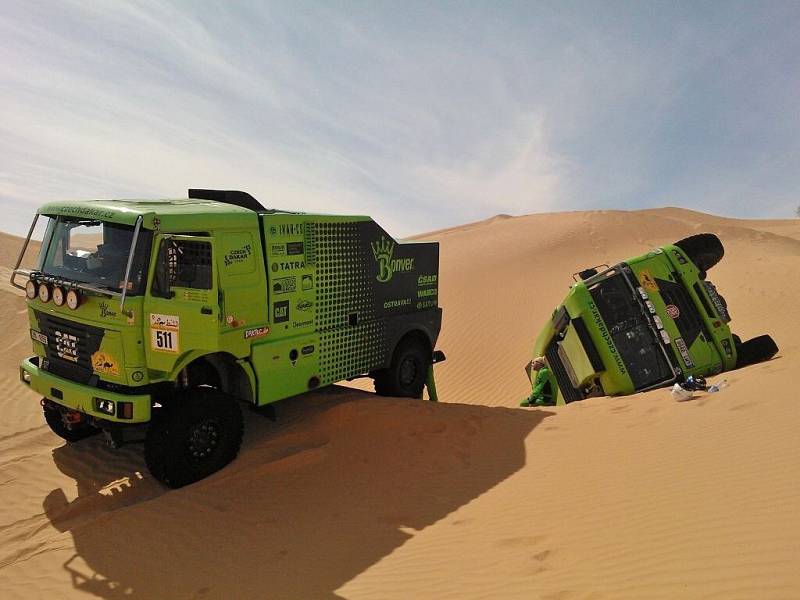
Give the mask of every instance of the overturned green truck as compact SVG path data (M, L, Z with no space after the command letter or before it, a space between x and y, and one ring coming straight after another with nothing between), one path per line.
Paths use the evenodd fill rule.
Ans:
M23 247L11 283L26 290L34 354L20 365L20 380L41 395L45 419L53 431L70 442L104 431L113 445L144 434L146 465L157 479L175 488L197 480L221 468L236 456L242 440L241 402L257 407L364 374L374 379L376 391L383 395L420 397L434 362L445 359L435 348L441 325L441 310L438 304L438 244L434 242L398 242L369 217L320 215L268 209L244 191L189 190L189 199L167 201L123 200L50 203L36 213L49 220L37 263L33 269L20 269Z
M681 382L690 376L708 376L771 358L779 351L771 337L765 334L744 342L727 326L731 319L726 300L707 278L707 272L723 258L724 248L717 235L704 232L612 266L592 267L574 275L575 282L564 301L558 306L536 339L533 356L544 356L548 368L555 404L564 404L594 396L629 394Z

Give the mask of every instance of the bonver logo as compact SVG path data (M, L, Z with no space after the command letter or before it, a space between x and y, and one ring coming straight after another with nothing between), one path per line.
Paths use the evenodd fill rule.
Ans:
M395 246L395 242L386 240L384 236L378 241L371 243L372 250L378 265L378 271L377 280L382 283L390 280L395 272L408 272L414 269L414 258L400 258L394 259L393 254Z

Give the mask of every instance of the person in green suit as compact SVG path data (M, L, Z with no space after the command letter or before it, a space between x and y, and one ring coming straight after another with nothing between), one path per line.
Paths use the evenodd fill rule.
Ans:
M530 369L537 374L534 380L531 376L533 383L533 388L531 394L520 403L520 406L526 407L533 406L551 406L555 404L553 400L552 386L550 382L550 372L546 364L544 357L539 357L530 362Z

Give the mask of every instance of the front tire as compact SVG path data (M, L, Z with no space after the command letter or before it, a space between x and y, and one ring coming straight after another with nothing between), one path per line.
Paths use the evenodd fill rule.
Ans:
M417 337L409 337L402 340L395 349L389 369L383 369L375 374L374 380L376 393L383 396L421 398L423 390L432 359L432 352L429 344Z
M771 359L778 351L777 345L769 335L761 335L747 341L736 344L737 356L736 368L742 367ZM734 336L735 343L738 336Z
M145 442L145 461L150 472L159 481L172 488L179 488L204 478L226 466L236 457L241 445L243 430L242 414L236 399L211 388L200 387L191 389L174 397L152 421Z
M724 248L720 239L715 234L709 233L702 233L679 240L674 245L679 247L698 268L702 271L708 271L720 261L724 255Z
M43 411L44 417L47 424L54 433L69 443L73 443L98 434L101 430L85 422L73 424L71 427L67 427L62 417L62 410L58 408L49 406L44 406Z

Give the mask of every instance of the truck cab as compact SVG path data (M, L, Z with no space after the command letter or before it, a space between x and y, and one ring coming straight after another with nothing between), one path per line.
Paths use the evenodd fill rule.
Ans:
M729 328L730 317L726 301L707 278L707 271L723 257L722 243L712 234L699 234L609 267L588 269L580 273L565 299L556 309L536 339L533 356L544 356L551 373L551 382L557 405L595 396L631 394L683 381L690 376L703 377L769 358L778 351L768 335L743 343Z

